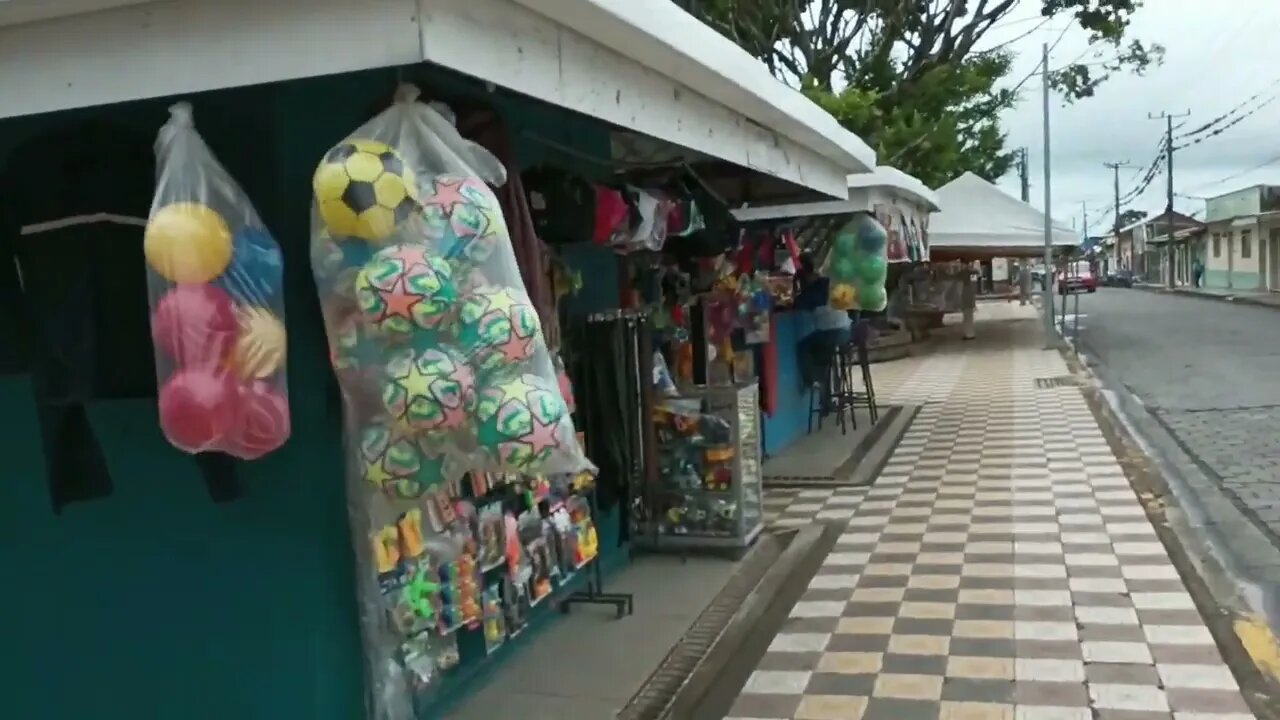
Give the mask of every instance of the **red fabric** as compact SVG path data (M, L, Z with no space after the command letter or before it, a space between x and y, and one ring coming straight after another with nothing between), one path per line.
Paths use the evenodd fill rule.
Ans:
M783 239L786 245L789 254L796 267L799 268L800 262L800 251L793 232L788 231L783 234Z
M753 236L747 235L744 239L736 257L736 274L739 276L746 274L750 274L754 271L755 263L755 252L757 243L757 239Z
M773 416L777 405L778 371L777 327L778 323L771 318L768 342L763 345L761 356L761 366L759 370L760 388L760 401L762 410L766 416Z
M607 244L616 232L628 222L629 208L621 192L608 187L596 186L595 224L593 240L596 244Z

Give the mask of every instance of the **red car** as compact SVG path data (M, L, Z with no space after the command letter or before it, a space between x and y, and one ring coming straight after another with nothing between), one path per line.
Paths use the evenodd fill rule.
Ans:
M1090 293L1096 292L1100 283L1097 277L1087 265L1083 265L1069 272L1059 272L1057 278L1059 293L1064 295L1070 292L1077 292L1084 291Z

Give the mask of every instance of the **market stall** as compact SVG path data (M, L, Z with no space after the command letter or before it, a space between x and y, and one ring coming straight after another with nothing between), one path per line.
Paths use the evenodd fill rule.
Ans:
M939 203L943 209L932 218L930 233L930 259L936 262L986 260L998 257L1043 257L1045 242L1045 217L1043 212L1006 194L996 186L972 173L966 173L936 190ZM1051 244L1056 248L1074 247L1080 241L1076 232L1055 223L1052 230Z
M884 315L893 315L901 301L896 293L907 270L927 260L933 240L930 214L937 210L940 200L919 181L895 168L879 166L873 173L850 175L847 181L849 200L738 209L734 214L739 221L759 228L804 228L802 249L820 254L828 252L851 217L871 218L883 231L884 245L882 252L884 273L879 292L864 295L872 302L848 308L863 312L868 322L874 322L881 336L893 333L893 326ZM780 304L770 316L774 334L767 352L777 359L768 382L772 404L765 409L764 432L766 454L775 455L814 429L814 385L803 381L801 348L814 331L814 308L826 305L829 298L819 291L816 298L802 292L797 301ZM822 273L839 286L839 272L832 276L833 265L818 263Z
M0 249L20 262L24 283L0 269L0 326L20 341L0 348L0 401L18 428L0 440L12 474L0 495L5 528L26 540L0 549L0 560L34 589L0 601L6 614L26 619L4 644L14 688L0 703L13 717L181 715L195 703L216 717L429 718L483 682L486 672L566 602L607 602L625 613L634 599L609 593L608 570L625 561L632 494L648 490L656 448L627 432L590 419L612 392L575 369L575 338L592 313L627 309L616 249L572 221L593 214L600 189L630 217L627 186L668 190L671 202L695 200L713 223L716 197L735 204L843 197L846 176L875 162L870 149L724 39L668 4L642 14L621 2L402 2L9 1L0 6L0 79L25 91L0 97ZM437 119L431 133L468 160L465 192L448 177L460 169L365 123L396 105L400 83L416 84ZM178 99L229 182L151 150ZM156 163L194 181L174 186L214 188L203 195L159 190ZM95 673L67 678L54 648L69 648ZM689 246L708 236L721 254L734 235L724 226L682 236ZM597 473L580 464L539 465L578 449ZM667 177L618 175L642 159ZM640 379L645 352L616 358ZM558 170L591 189L584 197L546 171ZM478 250L507 247L499 270ZM195 263L182 260L193 233L202 239ZM204 210L161 211L181 202ZM643 407L634 383L627 402Z

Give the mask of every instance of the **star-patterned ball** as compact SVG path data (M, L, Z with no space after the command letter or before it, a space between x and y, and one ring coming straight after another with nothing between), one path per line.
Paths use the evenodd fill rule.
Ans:
M486 286L477 289L463 298L459 306L457 330L458 341L478 372L489 372L503 368L509 368L527 360L534 354L541 331L538 315L525 293L517 289Z
M384 249L375 254L359 273L355 282L357 304L366 324L388 340L397 341L406 339L418 329L437 329L447 322L457 300L457 294L448 263L430 254L427 248L421 245L396 245Z
M502 470L535 474L541 471L557 450L565 447L566 439L572 438L573 430L567 407L557 387L532 373L512 376L481 389L475 415L477 441L490 460Z
M422 195L422 213L427 241L439 252L451 260L474 267L482 264L491 257L498 245L508 234L500 205L490 189L479 178L442 175L433 179Z
M434 345L425 349L405 348L396 352L386 366L386 380L382 392L384 406L393 419L406 429L419 433L455 430L467 422L468 414L476 406L476 391L474 375L465 358L458 351L443 345Z
M371 484L385 491L394 492L394 487L400 482L411 479L421 470L423 458L419 448L409 436L393 432L391 428L375 425L366 428L361 434L360 445L363 478Z

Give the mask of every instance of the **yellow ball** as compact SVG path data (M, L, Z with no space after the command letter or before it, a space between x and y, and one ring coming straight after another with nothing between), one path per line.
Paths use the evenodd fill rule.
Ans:
M849 310L854 308L857 298L857 293L855 287L849 284L839 283L831 286L829 297L829 304L833 309L842 310Z
M324 156L313 176L313 187L318 213L332 235L358 238L372 242L382 242L394 234L398 227L418 211L418 192L415 176L402 157L394 148L381 142L356 138L339 143Z
M231 232L226 221L215 211L200 203L178 202L164 206L154 213L147 225L144 240L144 252L148 262L155 272L173 283L196 284L213 281L225 271L232 257L233 245Z
M238 334L232 357L232 364L238 375L249 380L269 378L282 368L285 362L287 342L287 334L284 324L268 310L260 307L244 307L237 312Z

